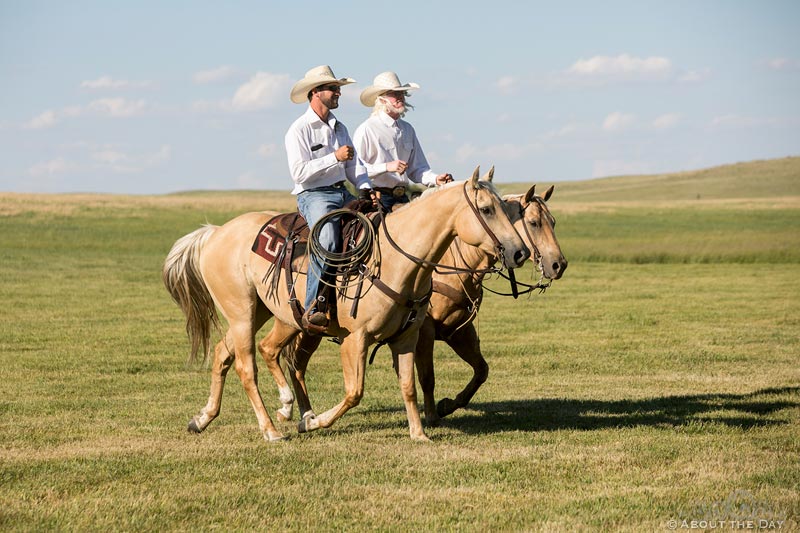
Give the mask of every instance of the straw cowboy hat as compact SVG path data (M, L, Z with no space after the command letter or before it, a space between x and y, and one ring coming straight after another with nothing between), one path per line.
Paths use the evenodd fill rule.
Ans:
M357 82L351 78L336 78L333 73L332 69L326 65L321 65L307 71L304 77L293 85L290 96L292 102L300 104L308 101L307 95L309 91L322 85L331 84L335 84L341 86Z
M421 88L418 84L412 82L402 85L396 73L388 71L377 75L374 79L373 85L369 86L362 91L360 98L362 104L368 107L373 107L377 97L392 91L407 91Z

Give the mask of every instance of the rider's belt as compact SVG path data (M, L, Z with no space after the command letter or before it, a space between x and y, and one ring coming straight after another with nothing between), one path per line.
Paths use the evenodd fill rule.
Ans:
M397 198L404 196L406 192L406 186L397 186L392 188L384 187L377 187L374 189L384 194L389 194Z
M343 188L345 183L344 180L341 180L331 185L331 187L338 188Z

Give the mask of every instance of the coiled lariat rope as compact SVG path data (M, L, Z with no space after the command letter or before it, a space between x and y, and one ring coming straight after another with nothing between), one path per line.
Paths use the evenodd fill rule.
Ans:
M368 275L380 264L380 249L374 245L376 239L374 226L364 214L348 209L338 209L328 213L319 219L314 225L309 236L308 243L309 253L319 258L327 271L343 274L341 283L336 283L335 278L331 282L323 276L320 281L327 286L337 288L342 291L358 283L358 274L363 272ZM361 232L351 232L350 242L343 245L343 252L331 252L322 248L319 242L319 235L324 225L331 219L335 217L341 217L343 224L348 216L354 218L361 227Z

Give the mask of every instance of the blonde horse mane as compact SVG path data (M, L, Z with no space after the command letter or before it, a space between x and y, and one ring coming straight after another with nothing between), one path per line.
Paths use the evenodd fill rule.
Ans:
M458 186L462 186L463 187L466 180L454 181L440 186L427 188L417 197L397 208L394 212L400 211L409 207L409 206L418 202L426 200L440 191ZM501 197L491 181L481 179L477 182L479 189L486 189L499 198Z

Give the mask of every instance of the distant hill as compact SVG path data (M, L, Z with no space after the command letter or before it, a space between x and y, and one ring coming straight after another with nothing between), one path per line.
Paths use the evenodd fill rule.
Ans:
M779 159L753 161L715 167L699 170L665 174L622 176L579 181L555 182L558 201L600 202L619 201L666 201L671 200L761 198L800 196L800 157L788 157ZM526 184L497 184L503 193L523 193ZM543 191L553 182L543 182L539 184Z

